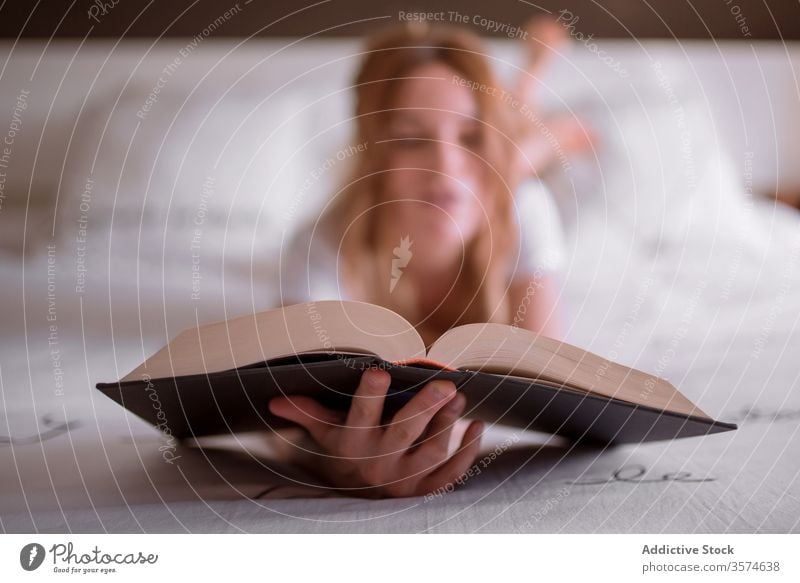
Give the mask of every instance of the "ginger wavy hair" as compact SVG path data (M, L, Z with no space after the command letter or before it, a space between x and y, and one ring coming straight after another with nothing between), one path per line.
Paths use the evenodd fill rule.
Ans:
M468 31L450 26L424 27L401 26L388 29L369 38L366 44L363 61L353 84L356 94L355 121L355 143L368 143L367 150L355 156L349 179L328 205L322 219L323 232L339 245L343 281L356 299L378 304L394 310L430 333L422 335L428 342L454 325L481 322L511 323L511 315L507 298L509 268L519 233L513 217L513 189L510 160L514 147L508 109L500 98L478 91L474 92L482 134L478 151L471 150L486 167L484 188L493 204L487 205L488 219L471 240L465 242L462 268L456 285L434 314L421 314L416 300L419 290L400 285L390 294L391 257L377 254L377 235L385 219L383 186L390 146L382 142L398 86L420 66L435 63L444 64L465 80L491 87L499 87L478 37Z

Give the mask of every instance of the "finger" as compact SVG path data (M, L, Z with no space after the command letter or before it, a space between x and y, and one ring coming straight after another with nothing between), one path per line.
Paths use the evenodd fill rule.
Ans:
M475 420L468 427L463 437L460 447L452 457L439 468L421 481L420 485L425 492L432 492L438 489L445 488L449 485L453 485L466 474L470 467L474 463L479 451L481 435L484 427L483 421Z
M360 460L376 447L376 435L379 431L384 403L391 379L390 375L384 370L375 368L364 371L358 386L353 396L344 426L339 435L335 449L342 458L353 460ZM374 460L369 463L375 466L375 471L380 473L380 460Z
M437 412L415 449L410 452L406 459L406 463L410 471L415 474L429 473L447 459L448 455L450 442L454 427L466 405L466 397L458 392L444 407Z
M347 427L360 428L376 428L380 423L385 399L390 383L391 377L385 370L377 369L368 369L363 373L359 384L352 399L346 421Z
M434 443L448 447L452 437L452 431L459 418L463 413L466 403L466 398L461 392L456 392L452 399L445 404L434 416L423 434L413 446L412 451Z
M269 405L269 411L275 415L290 420L304 427L318 443L323 443L330 430L341 425L344 415L340 412L329 409L320 404L312 398L303 396L294 396L290 397L277 397L270 400Z
M382 450L402 454L421 436L436 413L453 398L456 393L456 389L453 381L435 380L428 383L404 406L395 414L382 439Z

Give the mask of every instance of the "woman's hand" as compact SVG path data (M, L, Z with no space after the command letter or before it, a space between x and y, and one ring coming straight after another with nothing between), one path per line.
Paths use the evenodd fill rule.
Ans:
M328 409L310 397L298 396L273 398L268 407L273 414L296 422L307 430L320 449L314 460L333 486L353 494L372 497L424 495L453 484L467 471L477 456L483 425L480 421L472 421L464 433L459 449L448 459L448 446L453 426L463 411L467 401L451 381L437 380L427 383L392 419L388 425L381 425L384 400L390 384L390 376L385 370L369 369L364 372L348 413Z

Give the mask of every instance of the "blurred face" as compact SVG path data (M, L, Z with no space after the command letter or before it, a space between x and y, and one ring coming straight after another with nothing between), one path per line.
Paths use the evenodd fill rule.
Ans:
M403 81L391 106L395 111L391 114L387 129L389 154L388 171L384 178L384 207L392 232L409 236L418 252L424 247L428 253L449 252L460 249L470 241L489 212L482 187L485 170L481 161L473 152L481 147L482 127L478 118L478 106L472 91L452 81L456 71L443 64L430 64L415 69L408 75L416 78Z

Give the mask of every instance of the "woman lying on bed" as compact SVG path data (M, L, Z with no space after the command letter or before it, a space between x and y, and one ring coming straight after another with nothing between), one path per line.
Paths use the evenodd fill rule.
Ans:
M475 36L461 29L404 27L381 34L369 43L353 88L356 94L355 125L354 171L349 181L332 198L319 219L300 230L282 256L281 291L283 304L337 298L367 301L390 308L412 322L428 344L452 326L476 322L503 322L557 337L561 332L554 277L563 256L558 219L547 193L535 179L530 155L541 159L540 129L525 116L524 97L513 107L492 73L484 48ZM297 446L306 453L299 456L333 486L351 494L367 496L420 496L451 484L469 469L477 454L482 430L481 421L459 421L466 401L450 381L431 381L386 425L380 425L383 401L391 380L384 370L365 371L348 414L327 409L309 397L280 397L269 402L270 411L307 429L306 443Z

